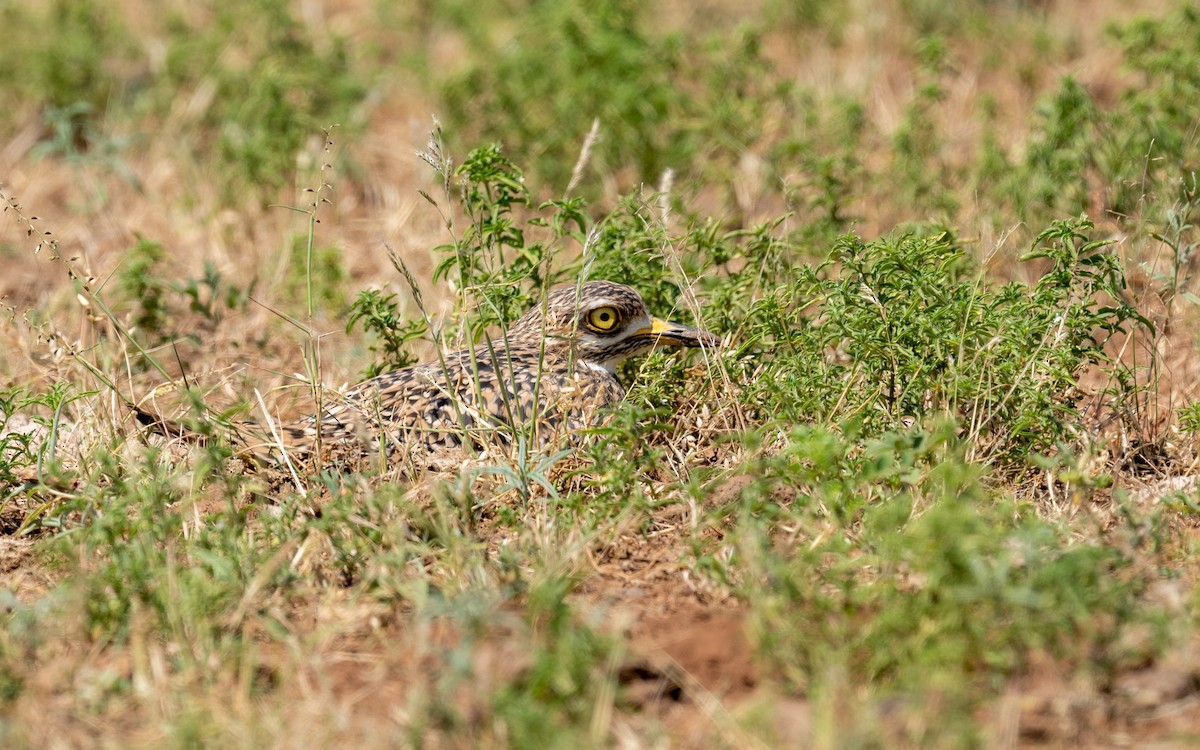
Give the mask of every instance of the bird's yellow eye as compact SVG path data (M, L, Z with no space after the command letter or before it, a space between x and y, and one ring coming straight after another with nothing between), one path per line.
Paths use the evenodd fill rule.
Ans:
M587 315L587 324L593 329L602 333L610 332L617 327L619 321L619 317L616 309L610 306L603 306L590 311Z

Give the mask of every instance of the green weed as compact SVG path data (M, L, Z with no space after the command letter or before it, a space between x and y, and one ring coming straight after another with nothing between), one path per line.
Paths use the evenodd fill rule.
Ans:
M701 158L726 165L761 132L763 110L780 93L752 33L741 34L738 44L708 43L650 30L643 7L623 0L608 0L600 4L533 4L524 10L514 38L502 42L486 29L477 27L478 17L449 17L446 21L462 23L475 51L463 70L448 78L443 90L453 134L468 139L502 139L509 151L526 156L542 179L559 190L568 185L576 158L594 120L599 122L601 137L592 149L590 168L607 175L630 165L637 179L657 181L667 168L689 172Z
M1080 430L1078 378L1084 368L1110 362L1104 346L1108 337L1141 319L1132 307L1108 300L1119 299L1124 282L1118 261L1104 250L1106 242L1088 240L1089 221L1058 222L1040 234L1026 259L1047 258L1054 264L1033 289L1017 283L989 289L956 239L946 231L869 242L851 236L844 238L824 265L800 269L796 282L763 299L750 311L744 352L762 352L768 363L755 356L737 360L749 385L743 395L744 403L787 422L854 423L874 435L892 428L899 420L945 414L963 422L982 454L1003 462L1053 450L1056 441L1069 439Z
M939 695L952 701L951 715L958 715L994 693L1032 654L1049 651L1093 672L1099 680L1142 656L1126 649L1124 635L1148 622L1164 623L1159 614L1144 609L1137 598L1144 582L1126 571L1131 562L1117 547L1073 541L1071 532L988 490L979 466L965 461L965 448L951 424L885 435L865 442L817 427L793 429L783 450L757 468L755 481L741 493L740 504L721 511L736 513L737 581L754 611L755 631L764 662L792 690L817 697L846 684L871 686L873 700L927 701ZM929 729L944 740L969 729L969 724L954 722ZM762 506L762 497L780 497L781 486L795 499L782 506Z
M954 199L947 186L958 184L942 157L943 138L931 124L934 120L933 114L942 102L945 95L943 80L953 63L946 42L938 36L932 35L918 39L915 52L918 62L915 90L906 108L902 121L893 138L894 169L899 179L898 184L907 192L913 206L927 215L950 215L955 210Z
M202 110L192 148L214 157L224 179L227 199L250 187L254 192L288 186L296 172L297 156L311 135L330 122L351 126L356 122L356 109L366 92L366 84L353 69L346 43L334 36L317 41L289 4L278 0L249 4L219 0L208 7L198 24L194 14L177 13L167 17L167 56L158 87L164 97L183 89L211 87L211 104Z
M37 10L15 4L5 4L0 10L6 27L13 32L11 41L0 54L0 95L6 103L5 113L12 113L19 104L35 103L46 108L50 132L45 134L63 150L71 153L87 151L96 141L113 100L121 100L127 88L127 76L136 59L134 39L117 14L104 3L93 0L56 0Z
M130 330L152 342L164 335L169 324L168 304L165 294L168 288L159 277L166 255L161 243L139 236L137 243L127 252L125 262L117 276L116 290L126 303L133 305L135 309L130 320Z
M427 327L423 319L407 318L402 314L394 293L385 294L378 290L363 290L353 302L347 324L348 333L358 326L378 343L367 344L374 357L363 373L363 377L370 378L391 370L402 369L417 363L417 357L409 351L410 342L421 339L427 332Z
M25 487L30 478L25 475L37 462L40 442L36 428L50 428L49 418L34 407L46 407L53 398L29 393L26 389L18 386L10 386L0 390L0 501L6 504L14 495ZM19 415L28 418L36 430L10 429L10 425L15 426Z
M1200 77L1196 74L1200 53L1195 30L1200 27L1200 15L1188 4L1181 4L1168 18L1136 20L1110 30L1122 49L1126 65L1139 81L1106 107L1079 81L1065 76L1056 92L1039 106L1040 125L1021 165L1006 179L1004 190L1014 201L1020 215L1032 221L1044 221L1046 208L1061 213L1087 212L1097 216L1103 211L1119 218L1139 218L1147 208L1167 199L1174 186L1187 179L1198 159L1193 114L1180 104L1200 91Z
M173 288L187 299L189 311L198 314L210 324L216 324L230 311L238 310L246 305L257 283L255 278L244 286L229 283L215 266L211 262L205 261L201 276L191 278L172 284Z
M341 315L348 306L345 289L348 274L343 264L341 249L335 246L319 246L311 248L311 264L308 259L309 250L309 237L298 234L292 239L286 273L281 288L282 299L303 299L310 293L313 308L335 315Z

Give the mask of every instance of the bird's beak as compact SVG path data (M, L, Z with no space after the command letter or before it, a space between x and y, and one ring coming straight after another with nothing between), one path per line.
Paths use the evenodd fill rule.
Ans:
M654 339L655 343L684 347L695 348L701 347L716 348L720 342L720 338L709 332L652 317L650 326L639 330L635 335L648 337Z

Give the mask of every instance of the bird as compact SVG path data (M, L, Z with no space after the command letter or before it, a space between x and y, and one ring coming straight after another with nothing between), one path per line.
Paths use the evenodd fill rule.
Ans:
M600 424L607 412L624 398L626 391L616 375L620 362L660 346L716 349L721 339L710 332L651 316L640 294L629 286L609 281L595 280L558 287L509 326L498 339L442 356L433 361L383 373L329 398L320 411L299 421L270 429L248 422L236 423L232 443L260 460L278 461L280 450L293 457L312 457L319 463L345 456L383 456L389 464L443 469L450 463L520 443L542 447L574 442L581 433ZM136 406L137 420L163 434L195 438L193 430Z

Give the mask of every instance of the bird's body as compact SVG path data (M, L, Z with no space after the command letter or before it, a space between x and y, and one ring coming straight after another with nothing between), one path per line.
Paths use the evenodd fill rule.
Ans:
M515 436L545 445L592 425L600 409L617 403L626 393L614 374L578 361L570 365L547 358L536 348L517 346L454 352L440 362L428 363L384 374L355 386L323 410L319 421L315 417L284 427L286 447L302 453L316 452L320 448L360 445L371 453L384 452L391 461L422 461L425 456L458 456L467 444L477 451L511 443Z
M250 452L261 454L266 450L311 456L323 463L329 455L384 455L391 464L434 464L523 439L538 445L553 444L595 424L600 411L617 403L625 395L614 369L624 359L663 344L688 347L715 346L718 340L712 334L650 317L638 292L626 286L604 280L559 288L510 326L505 336L474 349L451 353L433 362L389 372L362 383L326 403L320 414L273 431L243 425L241 441Z

